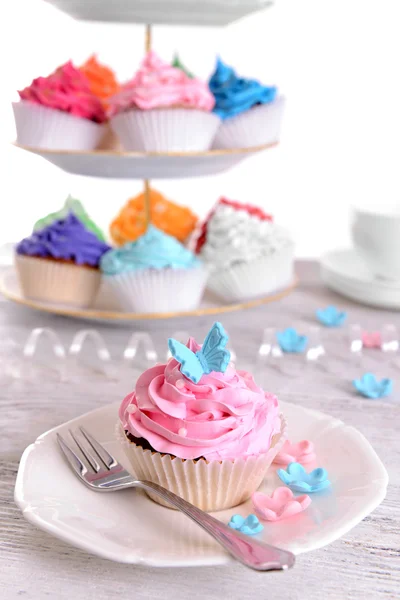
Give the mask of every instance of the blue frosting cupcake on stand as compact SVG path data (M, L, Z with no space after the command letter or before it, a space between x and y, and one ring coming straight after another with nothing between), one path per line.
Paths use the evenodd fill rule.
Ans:
M69 213L66 217L55 221L25 238L16 246L15 263L22 291L25 297L44 302L68 305L79 307L86 307L91 305L95 299L101 282L101 276L99 265L102 255L111 248L88 229L75 214Z
M214 139L213 145L214 149L251 147L274 143L279 141L280 130L284 107L284 98L278 95L278 89L274 86L265 86L256 80L238 77L234 69L218 59L215 71L209 81L209 87L215 98L216 103L213 110L221 118L222 122Z
M208 270L202 261L175 239L149 224L145 234L135 241L109 251L101 258L100 265L105 286L112 292L125 312L152 313L184 312L197 308L203 295L208 276Z

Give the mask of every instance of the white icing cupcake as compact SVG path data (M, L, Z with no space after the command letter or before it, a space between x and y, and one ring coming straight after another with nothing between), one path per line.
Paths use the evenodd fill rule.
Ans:
M283 288L291 282L293 277L294 244L286 231L273 223L271 217L258 208L221 198L204 224L197 240L196 251L206 264L210 265L211 273L207 285L215 294L227 301L237 301L254 298L268 294Z

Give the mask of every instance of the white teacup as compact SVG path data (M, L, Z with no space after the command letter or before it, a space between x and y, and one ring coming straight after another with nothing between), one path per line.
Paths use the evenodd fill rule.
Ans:
M375 275L394 280L400 280L400 201L398 206L383 208L370 209L366 208L354 208L353 210L351 230L353 242L355 247L368 266Z

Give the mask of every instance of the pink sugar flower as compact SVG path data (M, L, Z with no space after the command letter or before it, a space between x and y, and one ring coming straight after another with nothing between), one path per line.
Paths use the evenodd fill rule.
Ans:
M317 458L314 449L314 445L311 441L304 440L297 443L293 443L288 440L286 440L280 451L276 456L274 460L274 464L287 465L293 462L304 464L307 464L312 462Z
M371 332L364 331L363 333L362 331L362 343L365 348L381 348L382 344L382 337L380 332L379 331Z
M282 486L276 489L271 496L256 491L252 496L252 500L255 512L261 519L269 521L275 521L290 517L306 510L311 502L311 498L307 495L303 495L295 497L292 491L287 487Z

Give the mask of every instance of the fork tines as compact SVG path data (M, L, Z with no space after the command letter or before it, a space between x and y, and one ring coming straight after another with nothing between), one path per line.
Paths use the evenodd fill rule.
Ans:
M70 429L69 432L90 468L95 474L105 470L109 471L119 464L114 458L102 445L98 443L84 427L80 426L75 432ZM84 462L72 448L67 443L61 435L57 432L57 438L59 445L70 465L78 476L83 477L87 474L88 469Z

